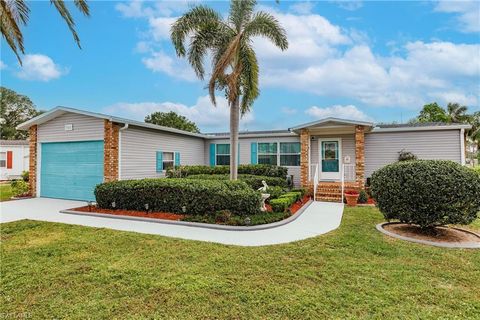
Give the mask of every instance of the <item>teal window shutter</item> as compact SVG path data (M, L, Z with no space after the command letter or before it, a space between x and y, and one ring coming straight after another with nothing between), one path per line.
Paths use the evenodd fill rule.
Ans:
M163 152L159 151L157 151L156 154L156 172L162 172L163 170Z
M211 143L210 146L210 166L215 166L216 160L215 162L216 152L216 145L213 143Z
M180 166L180 152L175 152L175 166Z
M257 144L256 142L252 142L251 145L251 164L257 164Z

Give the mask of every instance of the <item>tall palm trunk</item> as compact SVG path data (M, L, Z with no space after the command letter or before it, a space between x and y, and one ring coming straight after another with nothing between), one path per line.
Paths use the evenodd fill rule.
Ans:
M230 180L237 180L238 174L238 146L239 124L240 113L239 102L238 96L231 104L230 109L230 167Z

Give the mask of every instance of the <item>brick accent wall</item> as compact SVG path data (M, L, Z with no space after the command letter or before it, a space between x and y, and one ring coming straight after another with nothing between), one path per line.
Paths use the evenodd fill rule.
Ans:
M355 158L356 180L356 184L359 189L364 189L365 179L365 127L358 125L355 128Z
M36 191L37 183L37 125L34 125L29 128L29 179L30 191L32 196L37 196L37 189Z
M300 159L301 179L301 186L304 187L309 187L309 181L308 177L309 167L309 161L308 163L309 156L308 156L310 151L309 149L310 135L308 130L306 129L302 129L300 133L301 153Z
M114 181L118 180L119 168L118 166L119 162L119 126L115 124L108 120L104 120L104 181L107 182Z

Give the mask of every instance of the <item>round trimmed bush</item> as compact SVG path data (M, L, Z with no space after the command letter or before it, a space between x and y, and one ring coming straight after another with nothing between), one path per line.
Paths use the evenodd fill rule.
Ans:
M468 224L475 220L480 209L480 177L471 170L451 161L427 160L397 162L386 166L374 172L371 178L371 187L372 195L381 211L386 219L397 219L402 222L419 225L423 229L449 224Z

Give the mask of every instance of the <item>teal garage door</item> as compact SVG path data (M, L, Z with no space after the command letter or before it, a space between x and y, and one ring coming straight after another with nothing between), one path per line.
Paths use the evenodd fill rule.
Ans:
M104 145L103 141L82 141L78 142L69 142L41 143L41 160L40 195L44 197L78 200L94 200L94 189L96 185L103 182L103 155Z

